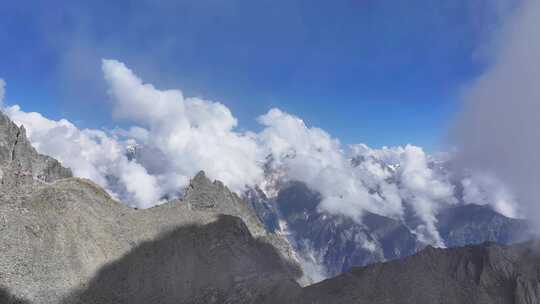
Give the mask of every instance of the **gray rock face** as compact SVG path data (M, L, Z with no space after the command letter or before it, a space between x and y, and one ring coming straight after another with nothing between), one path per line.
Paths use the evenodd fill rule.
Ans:
M171 203L144 210L132 209L113 200L103 190L87 180L71 178L36 186L24 194L0 196L0 284L14 296L35 303L58 303L67 297L66 303L93 303L98 295L103 294L97 303L134 303L131 294L138 295L144 300L155 299L160 303L232 303L239 297L245 297L244 303L256 303L266 287L278 292L283 281L286 288L300 288L293 279L301 274L300 270L291 265L263 238L254 238L248 228L236 217L223 217L217 213L190 209L190 201ZM106 285L97 284L110 277L119 280L106 280ZM181 297L177 291L190 290ZM115 290L102 289L113 285Z
M202 170L192 179L190 184L187 188L183 200L191 210L236 216L243 220L253 236L265 241L277 248L286 259L292 263L297 263L297 259L294 251L287 239L266 229L265 226L258 217L254 209L247 202L231 191L220 181L211 182Z
M191 210L205 211L217 213L237 216L243 219L246 223L253 235L258 236L265 236L267 233L263 224L261 223L253 209L245 202L227 188L222 182L218 181L213 182L208 179L203 171L200 171L191 181L185 192L183 200L187 203Z
M339 276L305 288L294 303L364 303L377 304L382 303L425 304L527 304L540 303L540 256L538 244L528 243L510 246L506 246L486 243L482 245L477 245L451 249L437 249L428 247L416 255L403 259L381 264L376 264L361 268L355 268L349 272Z
M0 167L2 171L2 188L17 188L22 184L30 184L37 181L50 183L61 178L67 178L72 176L71 170L63 167L58 161L52 158L38 153L31 145L26 136L26 132L24 126L18 127L4 114L0 112Z

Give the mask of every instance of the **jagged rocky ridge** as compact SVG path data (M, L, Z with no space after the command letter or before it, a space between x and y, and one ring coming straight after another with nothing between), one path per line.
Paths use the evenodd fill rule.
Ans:
M38 154L26 137L26 132L23 126L19 127L12 122L6 115L0 112L0 175L4 192L19 189L18 185L23 184L32 184L36 182L52 182L58 179L72 176L71 170L62 166L58 161L48 156Z

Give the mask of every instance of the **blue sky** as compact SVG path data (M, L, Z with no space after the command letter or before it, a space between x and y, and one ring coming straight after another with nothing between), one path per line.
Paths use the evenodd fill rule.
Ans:
M299 116L309 125L321 127L345 143L366 143L375 147L412 143L433 150L439 150L453 116L459 108L459 92L484 70L489 59L490 37L511 8L502 1L472 0L440 1L247 1L202 0L198 1L65 1L49 1L39 4L34 1L9 1L0 8L0 77L7 81L7 103L19 103L25 111L38 111L51 118L67 118L82 127L113 127L110 104L100 68L100 58L113 58L124 62L146 81L160 88L180 88L187 94L225 103L238 119L240 130L259 130L256 117L275 107Z

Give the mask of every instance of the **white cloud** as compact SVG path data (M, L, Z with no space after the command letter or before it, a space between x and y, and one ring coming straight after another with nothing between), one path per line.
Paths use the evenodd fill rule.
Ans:
M428 155L419 147L409 145L402 147L372 149L364 144L351 146L352 155L363 158L357 167L362 181L371 189L375 189L388 208L379 214L403 219L404 210L409 209L421 220L421 224L416 227L412 227L422 242L441 247L445 247L436 227L438 213L441 209L457 203L459 201L455 198L454 187L446 174L436 169Z
M241 191L247 185L258 183L262 177L262 169L257 161L260 157L258 148L253 135L233 131L238 123L227 107L222 104L197 98L185 97L180 90L159 90L150 84L145 84L129 69L123 63L113 60L103 60L102 66L105 78L109 85L114 108L114 116L137 125L129 130L129 135L143 143L143 148L155 151L162 156L160 169L141 159L143 166L161 176L166 180L163 191L167 192L178 191L180 187L185 186L188 180L200 170L205 170L209 177L220 180L236 191Z
M434 162L421 148L414 146L372 149L362 144L343 147L340 142L321 129L307 126L301 119L277 109L272 109L257 119L264 127L260 134L235 132L237 121L228 108L220 103L184 96L180 90L161 90L144 82L122 63L114 60L103 60L102 69L108 85L115 118L132 124L127 128L107 131L86 129L81 130L65 119L56 121L45 118L41 114L24 112L16 105L4 109L15 122L26 126L30 140L39 151L57 158L65 165L72 168L75 175L92 179L117 197L137 207L146 208L159 203L162 198L178 195L199 170L205 170L209 177L220 180L240 194L246 187L264 183L264 166L269 154L272 160L271 164L285 179L301 181L322 195L319 211L344 215L360 221L365 211L405 221L405 210L410 211L418 219L412 228L422 242L444 247L436 227L438 211L460 201L467 203L490 204L497 210L508 216L517 216L513 197L497 181L473 174L462 181L463 197L457 198L448 174L438 169Z
M156 177L149 175L140 164L128 160L124 153L125 149L122 143L113 138L103 131L87 129L81 130L70 122L64 119L56 121L45 118L41 114L33 112L28 113L21 110L18 105L5 108L6 114L18 124L24 125L27 130L27 135L36 149L40 152L54 157L73 170L74 175L91 179L100 185L110 190L113 194L138 207L148 207L158 202L161 194ZM113 184L110 178L117 179Z
M486 173L474 172L474 174L462 180L463 194L463 201L468 204L491 205L494 210L508 217L514 218L523 217L523 216L514 195L510 191L506 185L492 175Z
M259 183L263 172L259 161L262 157L254 134L235 132L236 120L224 105L196 98L185 98L180 90L159 90L149 84L145 84L122 63L112 60L103 60L103 71L110 88L115 118L130 121L133 125L126 130L118 129L107 131L87 129L80 130L66 119L56 121L45 118L41 114L23 112L18 105L5 108L6 113L18 124L24 124L29 138L39 152L53 156L72 169L76 176L90 178L119 198L137 207L144 208L159 204L161 197L177 195L187 184L190 178L200 170L205 170L208 176L222 181L235 191L241 192L245 186Z
M344 213L354 218L359 219L363 211L374 205L371 202L371 196L366 189L355 176L349 161L341 149L339 141L330 137L326 132L318 128L308 128L301 119L283 112L277 109L273 109L259 118L259 122L266 127L259 135L259 140L266 151L272 155L274 160L273 166L285 168L288 179L301 181L307 184L310 188L320 192L323 198L321 208L332 213Z
M540 218L540 189L538 185L540 181L540 159L537 154L540 149L539 115L540 111L540 87L537 83L540 79L540 37L537 32L540 27L540 1L524 0L514 16L508 19L497 37L492 64L463 94L464 107L460 117L456 120L454 136L456 144L460 152L459 157L463 166L479 172L486 172L498 178L515 194L521 210L532 218ZM540 222L536 220L532 222L537 225L540 232Z
M323 199L319 207L322 211L349 216L360 221L362 215L366 211L402 220L405 207L409 206L422 222L415 230L423 242L444 247L436 228L436 214L442 207L457 203L454 193L454 188L446 176L428 166L429 161L428 157L421 148L410 145L393 148L371 149L365 145L354 145L347 149L343 149L338 141L321 129L307 127L301 119L273 108L266 114L260 117L258 121L266 127L259 135L260 144L272 155L273 167L284 168L287 178L304 182L312 189L321 193Z
M178 195L196 173L200 170L205 170L208 176L222 181L235 191L241 192L245 186L259 183L262 178L259 150L254 134L235 132L236 120L224 105L196 98L185 98L180 90L159 90L149 84L145 84L121 62L105 59L102 66L105 78L110 86L115 118L130 121L133 125L126 130L120 129L109 131L87 129L81 130L65 119L56 121L45 118L41 114L23 112L18 105L5 108L6 113L17 123L25 125L29 139L39 152L53 156L72 169L76 176L90 178L120 199L140 208L145 208L160 203L161 197Z
M420 240L430 244L434 244L440 247L444 247L444 244L437 230L436 226L438 209L445 205L458 203L454 196L454 188L449 181L432 169L428 167L428 161L427 156L421 148L407 145L401 155L402 159L399 171L401 186L401 196L406 202L410 203L418 216L423 220L424 224L416 228L416 232L420 236Z

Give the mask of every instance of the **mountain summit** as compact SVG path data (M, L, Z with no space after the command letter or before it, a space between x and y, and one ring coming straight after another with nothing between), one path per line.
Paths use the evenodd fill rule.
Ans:
M2 188L11 188L26 184L32 184L35 182L47 182L49 183L62 178L72 177L71 170L62 166L58 161L48 156L39 154L32 146L26 136L26 131L23 125L19 127L8 118L5 114L0 112L0 161L2 184Z

